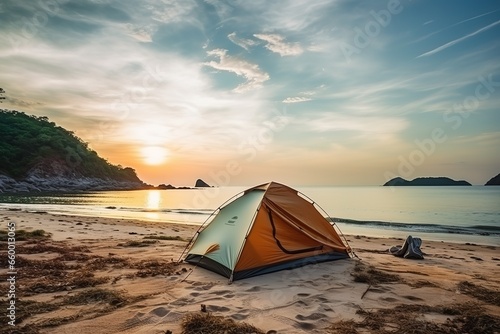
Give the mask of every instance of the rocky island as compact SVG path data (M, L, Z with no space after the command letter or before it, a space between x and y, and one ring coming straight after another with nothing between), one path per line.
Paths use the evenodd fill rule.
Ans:
M133 168L114 165L102 158L83 141L72 132L57 125L46 117L31 116L21 112L9 110L0 110L0 193L33 192L48 192L59 191L64 192L77 191L146 189L151 187L139 179Z
M201 187L211 187L211 186L201 179L197 179L195 183L195 186L196 188Z
M486 186L496 186L500 185L500 174L497 175L489 180L485 185Z
M383 186L472 186L469 182L463 180L457 181L447 177L423 177L412 179L414 180L409 181L400 177L396 177L386 182Z
M156 187L156 189L165 190L174 190L179 189L183 190L188 189L194 189L198 188L211 187L211 186L201 179L197 179L195 183L194 187L185 186L177 187L170 184L161 184Z

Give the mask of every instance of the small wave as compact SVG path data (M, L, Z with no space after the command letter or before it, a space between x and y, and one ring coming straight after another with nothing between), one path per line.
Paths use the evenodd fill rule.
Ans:
M173 213L180 214L201 215L209 215L214 211L211 209L156 209L145 208L129 207L108 207L106 208L113 209L114 209L122 211L141 212L152 213Z
M480 230L491 231L497 231L495 232L500 233L500 226L496 226L482 225L475 225L470 227L476 229Z
M498 226L479 225L471 226L455 226L435 224L407 223L380 221L364 221L342 218L332 218L331 221L335 223L340 223L375 228L405 231L433 233L463 234L468 235L500 235L500 227Z

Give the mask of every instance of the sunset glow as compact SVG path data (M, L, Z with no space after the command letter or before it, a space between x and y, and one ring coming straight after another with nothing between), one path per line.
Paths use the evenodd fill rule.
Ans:
M165 148L157 146L148 146L141 149L141 155L144 162L145 163L149 165L159 165L163 163L167 160L168 155L168 151Z
M201 177L211 184L249 185L274 180L294 185L381 185L391 174L411 179L422 176L447 176L481 185L498 172L498 148L500 144L500 42L500 3L493 1L332 1L227 2L221 1L160 1L148 3L129 1L57 1L49 7L37 2L5 0L0 7L0 86L7 92L1 107L47 118L77 135L111 163L134 168L141 179L148 183L187 185Z

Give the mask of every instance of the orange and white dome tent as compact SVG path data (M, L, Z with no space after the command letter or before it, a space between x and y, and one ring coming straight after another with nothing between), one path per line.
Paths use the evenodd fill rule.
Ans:
M348 258L350 257L350 248L342 240L333 223L319 212L312 200L292 188L276 182L270 182L249 189L241 193L215 210L204 225L198 230L186 249L190 248L184 260L227 277L231 281L302 266L309 264Z

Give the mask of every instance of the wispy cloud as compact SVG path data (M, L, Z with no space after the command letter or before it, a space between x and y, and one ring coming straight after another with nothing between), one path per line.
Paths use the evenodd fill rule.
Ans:
M250 39L241 38L237 37L235 32L232 33L228 35L228 39L235 44L239 46L248 51L250 47L258 44L258 42L254 40Z
M289 43L285 42L285 38L279 35L275 34L254 34L254 38L255 37L264 41L268 43L264 46L271 51L279 54L282 56L290 56L302 54L304 50L297 42L293 43Z
M457 137L454 141L459 144L470 143L481 145L497 144L500 140L500 132L485 132L487 133L482 133L477 135L469 136L461 136Z
M417 58L427 56L429 56L444 50L454 45L463 41L480 33L490 29L499 24L500 24L500 20L499 20L495 22L475 31L460 38L456 39L430 51L424 53L418 56Z
M192 0L183 1L181 2L173 0L163 0L160 2L149 1L145 6L145 8L149 9L151 13L153 20L163 23L173 23L181 21L189 15L196 6L196 2Z
M237 57L227 55L227 50L221 49L216 49L206 52L210 56L214 56L219 58L219 62L213 61L202 63L206 66L208 66L218 70L231 72L246 79L246 82L237 86L234 91L239 93L261 87L263 83L269 79L269 75L265 72L261 70L257 64L253 64Z
M126 27L127 34L141 42L152 42L152 37L153 33L157 30L157 27L153 25L140 26L136 26L131 24L127 24Z
M300 123L305 124L315 131L325 132L328 131L353 131L365 134L372 134L377 133L381 134L398 133L405 129L408 125L408 121L402 118L377 116L361 116L342 114L330 112L326 112L317 115L316 117Z
M287 104L296 103L311 101L313 99L306 97L289 97L282 101L282 102Z

